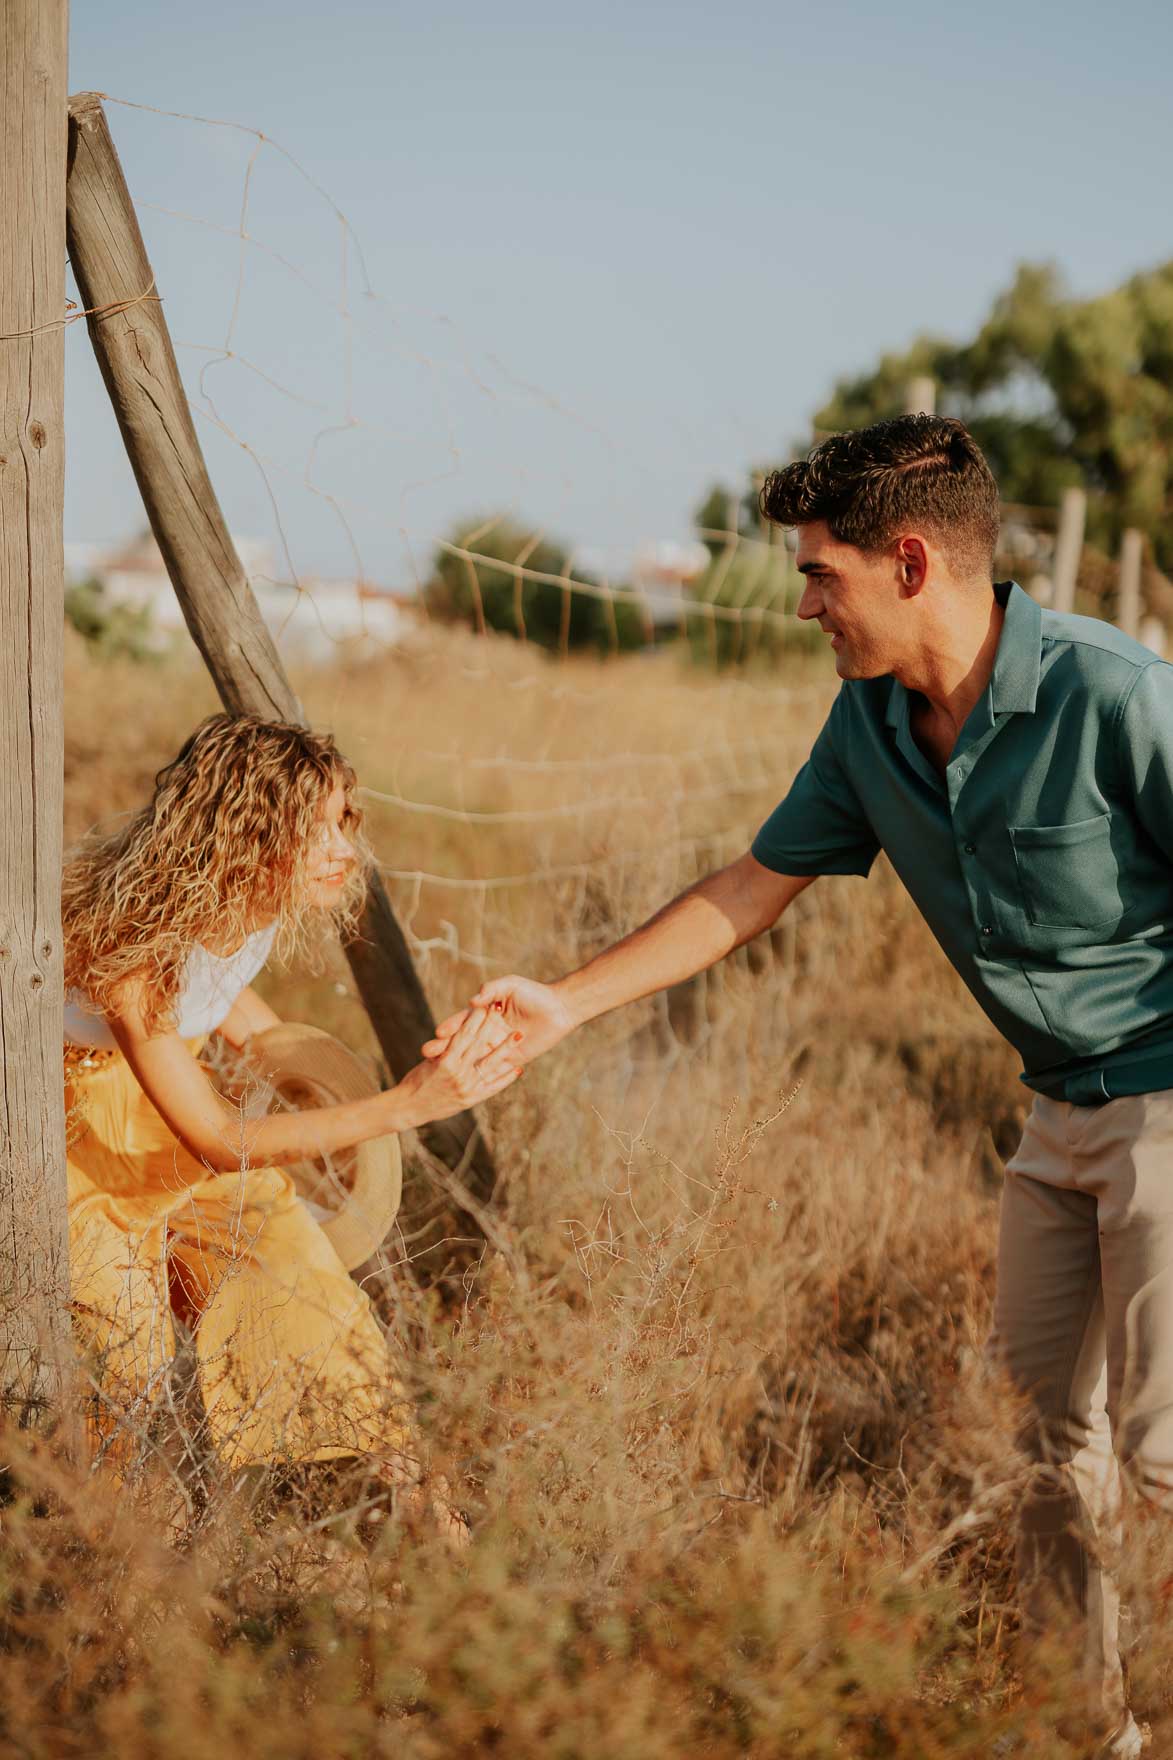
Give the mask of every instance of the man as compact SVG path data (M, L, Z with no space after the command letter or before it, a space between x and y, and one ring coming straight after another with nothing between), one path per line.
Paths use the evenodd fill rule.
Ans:
M690 888L617 945L551 986L512 976L486 984L473 1001L498 1008L528 1062L590 1018L690 977L768 928L817 875L866 874L881 847L979 1004L1020 1053L1034 1102L1004 1185L995 1330L998 1353L1031 1405L1025 1440L1038 1463L1021 1514L1019 1552L1027 1612L1040 1620L1052 1593L1069 1600L1081 1622L1093 1717L1104 1755L1138 1754L1141 1735L1123 1703L1115 1590L1090 1541L1110 1529L1117 1454L1142 1494L1158 1503L1173 1484L1173 668L1104 622L1043 610L1014 582L991 583L999 514L996 484L971 435L956 420L913 415L833 437L765 482L763 514L798 531L797 566L807 579L797 615L818 621L834 649L841 688L807 762L744 856ZM453 1016L424 1051L437 1054L462 1017Z

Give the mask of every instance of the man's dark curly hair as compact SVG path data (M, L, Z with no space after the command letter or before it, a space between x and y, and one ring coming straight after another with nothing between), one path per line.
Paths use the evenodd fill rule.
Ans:
M768 475L760 493L760 507L764 518L786 527L824 520L834 538L871 554L883 550L903 531L922 529L936 540L955 576L990 574L999 528L999 499L995 478L972 436L960 420L914 413L828 437L806 457Z

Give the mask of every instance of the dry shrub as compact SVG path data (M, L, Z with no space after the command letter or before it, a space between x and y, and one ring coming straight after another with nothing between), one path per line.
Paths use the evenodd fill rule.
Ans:
M432 1464L446 1473L475 1533L461 1557L375 1490L359 1465L232 1479L205 1461L197 1497L174 1438L151 1437L124 1489L11 1442L13 1499L3 1517L4 1645L0 1713L5 1753L250 1756L563 1757L989 1755L1000 1735L1018 1734L1030 1756L1077 1752L1055 1733L1075 1689L1061 1636L1024 1690L1016 1666L1009 1534L1022 1465L1011 1444L1014 1413L982 1356L992 1292L999 1156L1012 1146L1027 1100L1012 1056L984 1024L882 860L870 881L820 881L771 934L696 983L596 1023L527 1073L488 1115L501 1180L478 1268L455 1284L401 1231L388 1242L371 1289L399 1350ZM553 665L511 643L432 635L376 664L349 659L297 681L313 718L334 728L370 789L451 809L451 818L369 800L371 837L392 874L550 877L489 890L389 880L438 1011L497 970L553 976L624 930L697 873L737 852L800 762L834 687L805 661L783 676L809 694L787 699L744 680L704 684L664 659ZM71 650L68 822L73 830L132 802L209 702L196 667L101 667ZM1138 1519L1123 1570L1149 1641L1133 1658L1137 1704L1159 1730L1170 1723L1160 1633L1173 1563L1163 1526ZM269 973L263 984L277 1008L372 1048L342 961L323 974ZM105 730L102 703L139 700L133 729ZM442 1177L416 1152L408 1176L423 1186ZM501 754L561 768L499 768Z

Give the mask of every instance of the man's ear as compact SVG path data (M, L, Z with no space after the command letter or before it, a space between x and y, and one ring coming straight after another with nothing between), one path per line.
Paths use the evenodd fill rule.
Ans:
M928 572L928 555L924 540L917 535L906 535L899 540L896 547L896 564L901 586L909 594L918 592L924 587Z

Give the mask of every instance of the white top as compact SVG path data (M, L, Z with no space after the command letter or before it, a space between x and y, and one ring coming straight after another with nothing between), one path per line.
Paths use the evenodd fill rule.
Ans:
M198 944L189 956L177 1004L177 1030L181 1037L194 1037L213 1031L225 1020L237 998L264 966L277 931L277 922L252 933L235 953L227 956L217 956ZM71 991L65 998L64 1042L96 1048L116 1048L116 1042L104 1016L93 1011L86 999Z

